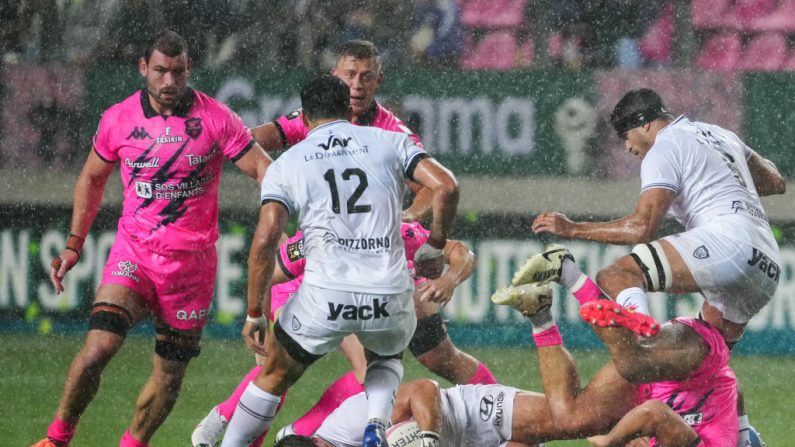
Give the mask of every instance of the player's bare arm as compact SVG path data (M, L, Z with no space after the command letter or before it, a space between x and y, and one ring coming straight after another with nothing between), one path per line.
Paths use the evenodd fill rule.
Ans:
M550 212L541 214L534 219L532 226L533 233L548 233L570 239L588 240L613 244L635 244L648 242L653 240L662 221L675 196L673 191L663 188L653 188L645 191L641 194L636 206L634 213L617 220L606 222L573 222L561 213Z
M421 379L401 385L398 391L391 418L393 423L401 422L413 418L416 422L421 431L430 431L436 433L441 431L442 418L441 395L438 383L429 379Z
M757 153L753 153L747 161L751 176L759 196L765 196L777 194L784 194L786 190L786 182L779 172L775 164L771 161L762 157Z
M663 402L656 400L648 400L627 413L608 434L587 438L593 447L623 447L630 441L641 436L654 436L659 445L675 447L692 447L699 438L696 432L682 418Z
M244 173L248 176L256 180L260 185L268 167L272 163L272 159L268 156L259 144L255 143L252 148L242 157L234 163Z
M281 133L274 122L267 122L251 129L252 136L256 143L263 149L268 152L284 149Z
M429 245L442 250L447 240L447 236L455 217L459 196L458 184L453 174L434 159L426 158L418 163L413 174L416 182L431 190L432 194L433 219L430 228Z
M401 216L402 222L408 222L423 221L427 219L431 216L432 209L433 193L429 188L426 188L415 182L407 181L406 184L415 194L415 196L410 207L402 212Z
M63 279L68 271L78 262L83 243L100 207L107 181L116 163L109 163L103 160L92 150L89 154L76 183L73 201L73 210L70 231L70 238L67 246L53 262L51 266L50 279L57 293L64 292Z
M247 318L242 332L244 340L249 348L256 353L263 356L267 355L264 343L265 334L267 329L267 316L270 312L270 295L271 279L274 271L276 251L278 247L280 238L287 221L288 214L283 205L273 202L268 202L261 207L258 224L253 237L248 260L248 301Z
M443 305L447 304L453 296L455 288L471 276L475 269L475 255L467 245L460 241L456 240L448 240L445 245L444 252L445 263L449 265L446 272L438 278L425 282L418 286L421 301L433 302Z

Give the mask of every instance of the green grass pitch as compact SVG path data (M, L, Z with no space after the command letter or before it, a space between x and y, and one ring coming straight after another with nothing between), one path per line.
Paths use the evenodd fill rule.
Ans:
M82 337L74 335L0 335L0 355L2 370L0 381L0 445L27 446L43 437L56 408L68 365L82 343ZM240 340L207 339L204 344L201 356L191 363L177 406L150 443L156 447L189 445L189 436L194 426L214 404L224 399L253 364L253 357ZM153 342L149 337L137 336L129 339L125 347L106 370L98 395L82 418L72 447L116 446L131 417L136 396L150 372ZM732 365L745 387L746 403L752 424L758 429L770 447L791 445L795 430L793 423L793 386L788 378L795 369L795 358L735 356ZM279 415L265 445L270 446L276 430L304 412L328 384L346 371L346 360L335 352L316 363L290 392L284 411ZM541 390L534 349L473 348L468 351L487 363L501 382L527 389ZM587 379L606 359L606 353L574 351L582 376ZM408 354L406 360L406 381L430 375ZM551 442L552 446L585 446L586 441Z

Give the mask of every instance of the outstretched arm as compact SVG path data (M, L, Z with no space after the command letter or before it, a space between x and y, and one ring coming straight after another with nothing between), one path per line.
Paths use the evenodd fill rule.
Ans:
M783 194L786 190L786 181L780 174L777 168L773 162L760 156L759 154L754 152L747 161L751 176L759 196L764 196L776 194Z
M248 176L256 180L260 185L268 167L272 162L272 160L257 143L254 143L253 147L242 157L234 163L244 173Z
M699 436L681 417L665 404L656 400L649 400L628 412L608 434L587 438L593 447L623 447L631 440L644 436L652 436L656 438L658 445L674 447L694 447L698 444Z
M284 149L284 145L281 134L274 122L268 122L251 129L252 136L256 142L263 149L268 152Z
M675 197L675 193L669 189L659 188L653 188L642 192L633 214L614 221L604 222L573 222L564 215L559 213L544 213L536 217L532 225L532 230L536 233L548 233L571 239L587 240L615 244L634 244L652 241L667 211Z
M413 418L421 431L430 431L439 434L442 424L441 392L437 382L427 379L422 379L402 384L398 391L391 418L393 423L402 422Z

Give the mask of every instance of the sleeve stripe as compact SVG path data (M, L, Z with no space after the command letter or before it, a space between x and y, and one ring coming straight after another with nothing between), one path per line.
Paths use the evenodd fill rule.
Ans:
M263 197L261 201L261 206L263 206L267 203L273 202L278 203L285 207L289 214L291 215L295 214L294 209L290 204L288 200L283 197L271 195Z
M413 181L414 181L414 172L419 162L425 159L431 158L430 155L425 152L417 152L414 156L409 162L406 167L405 172L406 177Z
M288 140L283 128L282 127L278 122L279 121L275 120L273 121L272 121L279 133L281 139L282 147L282 148L286 148L290 145L289 144Z
M292 274L285 264L283 259L281 247L280 247L279 251L276 257L279 265L282 271L285 275L286 276L291 279L295 279L295 275Z
M97 156L104 162L110 164L115 164L115 161L113 161L109 160L104 157L97 151L95 147L92 149Z
M675 192L678 192L679 188L676 186L671 184L658 182L659 183L653 183L642 186L641 191L644 191L648 189L658 188L662 188L671 190Z
M252 138L246 146L240 152L230 159L232 162L236 162L240 159L253 148L255 142Z

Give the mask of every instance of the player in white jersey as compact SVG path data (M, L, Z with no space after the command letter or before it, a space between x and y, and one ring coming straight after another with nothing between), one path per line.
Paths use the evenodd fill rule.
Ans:
M433 219L428 240L415 253L415 267L422 276L438 277L444 262L442 251L458 200L458 186L451 173L432 159L405 134L354 125L344 119L350 117L350 94L346 83L328 74L310 81L301 92L303 118L310 130L308 137L274 162L262 182L262 206L249 257L248 316L242 332L245 342L254 352L266 358L263 369L245 391L227 429L222 446L243 446L271 425L281 395L314 361L338 346L343 337L354 332L365 347L368 366L364 385L368 395L368 424L364 432L362 446L386 447L384 431L403 372L401 358L416 326L413 299L413 284L407 270L399 224L406 177L433 191ZM304 279L293 300L288 301L271 334L267 325L270 303L267 293L275 263L275 253L289 214L297 215L303 235L306 264Z
M715 125L691 121L683 116L675 118L667 112L660 97L651 89L637 89L624 95L611 113L611 125L625 142L626 149L641 159L641 193L633 214L610 222L573 222L560 213L543 213L534 220L532 227L535 233L549 233L569 238L620 244L636 244L631 253L599 272L595 281L604 293L619 303L642 313L649 313L646 291L669 291L675 293L701 293L705 299L701 312L702 317L719 330L730 348L740 339L748 321L770 301L776 289L780 274L780 254L759 197L785 193L786 183L774 164L751 149L732 132ZM589 299L598 289L586 279L571 260L560 259L555 272L545 271L550 256L537 256L528 261L514 279L514 284L529 283L554 273L580 299L579 294ZM684 232L653 241L666 212L686 228ZM748 428L746 417L741 417L740 429Z
M646 291L669 291L677 293L702 293L706 299L702 312L705 319L720 330L729 345L738 341L746 324L772 297L780 276L779 251L758 196L784 193L786 184L774 165L747 146L733 133L714 125L690 121L683 116L675 119L666 110L659 96L649 88L627 92L616 106L611 116L611 124L624 140L627 150L641 158L641 194L633 214L611 222L572 222L560 213L543 213L533 221L533 230L537 233L546 232L569 238L620 244L637 244L629 254L598 274L597 283L606 294L622 304L648 314ZM667 212L686 228L684 232L657 240L653 238Z

